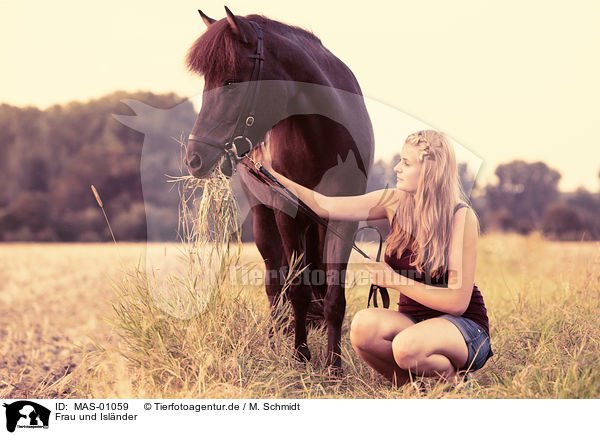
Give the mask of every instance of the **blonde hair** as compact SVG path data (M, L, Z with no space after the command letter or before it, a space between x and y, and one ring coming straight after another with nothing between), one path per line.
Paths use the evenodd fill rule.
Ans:
M451 237L454 209L457 204L462 202L468 205L467 199L460 182L457 163L453 148L444 134L433 130L422 130L407 136L406 143L417 148L419 159L422 163L417 189L415 193L401 192L399 204L394 222L387 240L386 253L390 256L399 255L406 249L410 249L416 255L411 263L420 273L426 272L433 278L442 277L448 269L448 250Z

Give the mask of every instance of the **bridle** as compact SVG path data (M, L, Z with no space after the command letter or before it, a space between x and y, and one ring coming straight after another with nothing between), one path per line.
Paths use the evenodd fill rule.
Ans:
M232 170L235 170L237 163L246 155L255 148L259 144L253 144L252 140L248 137L248 131L255 123L255 112L257 99L260 89L264 61L263 52L263 34L262 29L258 23L250 21L257 35L257 46L256 53L248 56L249 58L254 59L254 65L248 88L236 122L235 127L228 141L224 144L219 143L210 138L191 134L189 136L189 142L199 142L220 149L228 155L232 166ZM244 123L240 122L245 118Z
M248 90L246 94L233 131L227 143L221 144L209 138L192 134L189 135L189 142L199 142L220 149L229 156L233 172L241 160L251 174L263 183L270 185L277 193L293 203L312 220L322 225L342 240L347 240L338 231L329 226L327 222L316 213L300 199L283 185L267 170L261 164L250 157L249 152L261 144L254 144L248 136L248 131L255 123L255 113L257 98L260 88L264 60L263 53L263 34L262 29L258 23L250 21L257 35L257 48L256 53L247 57L255 60ZM384 308L389 308L389 297L387 289L371 284L367 306L369 307L372 299L375 307L377 307L377 290L381 293ZM354 242L357 233L366 228L375 229L379 235L380 242L376 260L380 262L380 257L383 240L381 234L375 226L365 226L356 230L352 239L352 247L364 257L369 258ZM245 156L252 164L242 161ZM241 121L245 116L245 120L242 125ZM307 226L305 230L304 239L306 236Z

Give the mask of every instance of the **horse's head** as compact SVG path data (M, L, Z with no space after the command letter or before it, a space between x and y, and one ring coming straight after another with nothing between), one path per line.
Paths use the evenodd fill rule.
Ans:
M254 15L245 17L236 16L226 7L226 17L217 21L199 11L207 27L206 32L194 42L187 55L187 65L189 69L204 76L205 84L202 101L202 106L192 130L188 143L187 162L191 174L199 178L205 177L225 153L225 148L235 148L239 155L253 147L264 138L266 133L273 125L273 121L286 105L285 95L279 94L276 98L266 96L264 88L256 85L262 80L287 80L286 72L272 55L268 43L263 50L262 34L266 18ZM227 157L222 171L230 176L233 170L231 160ZM261 25L255 26L259 20Z

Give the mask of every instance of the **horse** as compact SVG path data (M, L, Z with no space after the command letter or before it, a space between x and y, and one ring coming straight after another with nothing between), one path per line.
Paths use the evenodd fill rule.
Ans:
M257 153L261 143L268 142L274 169L297 183L329 196L349 196L365 194L369 170L373 162L374 147L373 130L359 84L350 69L324 46L319 38L306 30L257 15L237 16L226 7L226 17L216 20L199 11L207 28L188 50L186 61L189 70L205 77L202 104L187 144L186 161L190 174L198 178L207 178L218 163L226 175L231 176L235 167L240 174L244 191L252 204L254 240L265 264L265 286L272 316L276 317L278 304L282 296L291 302L293 312L295 359L306 362L312 358L307 343L307 315L311 301L322 300L321 315L327 328L326 368L341 373L341 334L346 307L345 278L352 241L358 222L328 220L328 225L344 237L336 237L324 227L316 225L267 186L252 177L240 162L227 158L230 151ZM281 271L287 269L293 253L303 254L304 278L293 282L286 295L282 295ZM320 273L326 280L312 279Z

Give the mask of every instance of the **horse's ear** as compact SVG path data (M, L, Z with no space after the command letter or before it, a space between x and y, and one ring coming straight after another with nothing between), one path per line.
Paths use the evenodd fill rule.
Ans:
M234 34L235 34L243 41L241 42L247 43L248 41L240 27L238 20L235 16L229 9L226 5L225 8L227 16L227 20Z
M216 21L216 20L209 17L205 14L199 9L198 10L198 11L202 19L206 25L208 27Z

